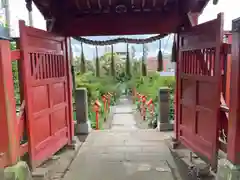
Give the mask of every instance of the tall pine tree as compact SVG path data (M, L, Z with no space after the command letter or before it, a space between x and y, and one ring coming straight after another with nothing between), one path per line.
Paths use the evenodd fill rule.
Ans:
M80 71L83 75L86 71L86 67L85 58L83 50L83 43L81 43L81 58L80 67Z
M113 45L111 45L111 74L114 78L116 73L115 72L115 63L114 56Z
M161 48L161 40L159 40L159 46L158 57L157 61L158 59L158 66L157 71L159 71L159 72L163 70L163 56Z
M96 76L99 77L100 77L100 63L98 53L98 48L96 45L95 50L96 48Z
M142 62L142 76L147 76L147 72L146 61L145 63L146 59L146 50L147 52L146 46L147 45L143 44L143 49Z
M173 42L172 49L171 60L172 62L176 62L177 60L177 51L176 42L176 38L174 35L174 41Z
M131 77L131 71L130 67L131 69L130 64L129 50L129 46L127 43L127 48L126 61L126 74L128 79L132 78Z

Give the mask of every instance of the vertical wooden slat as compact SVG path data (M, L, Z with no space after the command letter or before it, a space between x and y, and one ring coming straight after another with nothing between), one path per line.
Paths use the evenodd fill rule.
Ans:
M196 50L194 50L194 72L197 76L198 74L198 67L196 55Z
M227 159L231 161L233 164L238 165L240 164L240 155L239 157L240 149L240 145L239 141L240 133L240 110L239 112L240 104L240 25L239 27L240 22L240 18L233 20L232 27L232 42L231 59L231 75L230 84L231 82L230 89L230 105L229 120L228 133L227 154Z
M40 79L44 79L44 68L43 64L44 58L44 53L42 53L40 54L39 63L39 68L40 74L39 72L40 76Z
M47 75L48 73L48 78L51 78L50 72L51 74L50 65L50 53L48 53L47 56L47 73L48 71Z
M182 66L180 67L182 68L181 71L185 73L186 72L185 69L185 60L184 56L185 56L184 52L183 52L179 53L180 58L179 56L179 58L181 61Z
M210 73L209 71L209 76L212 76L213 65L212 60L212 48L209 48L208 58L209 60L209 67Z
M61 56L61 75L63 78L64 74L64 63L63 62L64 58L65 57Z
M192 74L195 74L195 51L193 49L192 54Z
M208 56L209 52L208 53L208 48L206 48L205 50L204 61L205 59L206 72L206 76L209 76L209 60Z
M29 53L29 56L30 60L29 58L30 62L31 74L32 76L33 74L34 64L33 53Z
M56 77L59 77L59 73L58 62L58 57L60 56L56 55L55 56L55 67Z
M207 52L207 51L204 47L203 52L201 60L204 68L204 75L206 76L208 72L206 59L205 59Z
M54 79L55 75L55 56L53 52L52 57L52 76Z
M188 63L188 74L192 73L191 72L191 51L187 51L188 56L188 60L187 65Z
M42 71L43 79L46 79L46 55L47 54L43 53L42 58L42 64L41 62L43 73Z
M60 77L62 77L62 55L60 55L59 60L59 65L60 73Z
M54 76L56 79L57 75L57 55L55 53L53 57L54 59Z
M194 74L194 51L192 49L191 54L191 62L192 60L191 67L191 74Z
M44 79L47 79L48 77L48 62L47 53L45 53L44 56L44 60L43 64L44 68Z
M53 76L53 66L52 68L53 63L52 62L53 58L53 54L51 53L50 52L49 63L49 74L51 79Z
M61 76L61 70L62 72L61 68L62 69L61 65L61 61L62 57L63 56L59 55L58 60L58 70L59 74L58 74L60 78Z
M34 67L33 65L34 69L33 67L33 73L34 79L38 79L38 77L39 77L37 73L37 68L36 70L37 66L36 68L37 65L38 57L36 53L32 53L33 55L33 63Z
M185 52L186 56L186 62L185 60L186 64L185 62L186 69L186 72L188 75L189 71L189 52L187 51Z
M188 61L187 52L183 52L184 66L184 72L187 73L187 72L188 66L187 68L188 64L187 65Z
M188 51L189 55L189 63L188 61L189 65L189 74L192 74L192 51Z
M60 55L57 55L57 77L60 77L60 64L59 66L60 62Z

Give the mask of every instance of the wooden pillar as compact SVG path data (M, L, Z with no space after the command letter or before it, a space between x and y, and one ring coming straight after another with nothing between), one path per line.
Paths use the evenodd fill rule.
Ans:
M175 37L176 47L176 65L175 75L176 79L175 92L175 106L174 116L175 114L174 123L174 133L175 135L174 140L177 141L179 140L179 132L180 116L180 96L181 92L180 90L181 86L180 81L181 81L180 74L180 65L179 48L179 34L177 33Z
M192 26L196 26L198 23L198 19L200 14L198 13L189 13L188 16L190 21L192 25Z
M0 133L1 137L0 146L2 149L4 145L7 145L7 149L8 151L7 153L8 165L12 165L16 163L18 158L18 152L19 142L17 142L17 125L16 108L14 94L14 87L12 69L10 44L9 41L5 41L1 40L0 43L0 119L0 126L1 130Z
M231 81L230 96L230 108L228 126L228 133L227 154L227 158L234 164L240 164L240 142L239 144L240 138L240 110L239 112L240 106L240 17L239 19L233 20L232 29L233 32L232 37L233 41L232 42L232 55L231 74L231 78L230 83Z
M68 90L69 106L69 113L68 111L69 116L69 120L70 130L69 128L70 133L69 140L69 144L71 144L73 140L74 134L74 126L73 113L72 94L73 90L72 75L71 66L72 68L72 53L71 42L70 38L66 38L66 46L67 68L67 72L68 82L67 86Z

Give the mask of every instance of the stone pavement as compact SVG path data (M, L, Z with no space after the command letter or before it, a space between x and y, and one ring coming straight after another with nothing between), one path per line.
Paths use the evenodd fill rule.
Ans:
M133 117L131 104L122 103L116 107L112 126L112 130L93 131L91 132L82 146L78 154L63 179L66 180L172 180L177 179L176 166L169 150L165 142L165 140L170 138L171 134L167 133L158 132L155 130L141 130L137 129L136 124Z

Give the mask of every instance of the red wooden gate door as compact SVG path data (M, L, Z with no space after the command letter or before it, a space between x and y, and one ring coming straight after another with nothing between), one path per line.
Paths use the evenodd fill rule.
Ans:
M66 46L66 38L44 31L30 27L25 26L24 22L20 20L20 47L22 54L24 69L23 77L24 85L24 97L26 104L26 118L28 129L28 138L31 163L31 167L35 167L55 153L61 148L68 143L69 139L71 139L70 127L71 119L71 106L70 108L71 100L71 90L69 80L69 69Z
M220 102L221 84L220 51L222 43L223 18L221 14L219 14L217 19L193 27L187 30L182 31L179 35L180 39L179 40L179 80L178 89L180 90L179 103L178 107L179 109L179 138L182 143L208 161L215 168L217 164L218 140L218 122Z

